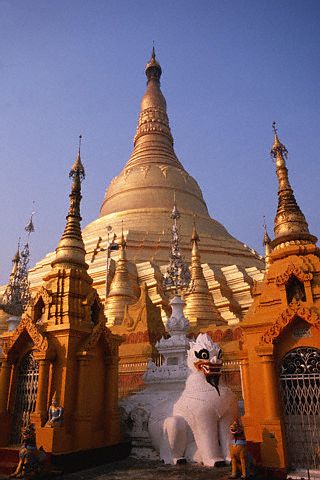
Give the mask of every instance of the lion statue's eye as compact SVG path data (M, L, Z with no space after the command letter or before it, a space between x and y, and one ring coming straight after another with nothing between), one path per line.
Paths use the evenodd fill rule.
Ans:
M209 359L209 354L208 350L204 349L202 349L198 352L195 352L195 356L199 359L201 359L205 360Z

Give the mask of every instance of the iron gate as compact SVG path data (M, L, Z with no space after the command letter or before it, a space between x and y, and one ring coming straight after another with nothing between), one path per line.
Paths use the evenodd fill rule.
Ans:
M320 350L307 347L301 347L288 352L282 360L280 378L280 386L282 400L287 450L290 467L294 469L301 468L320 469Z
M13 423L10 442L12 444L20 444L21 428L27 425L30 419L30 414L35 411L38 382L38 376L39 368L38 363L34 358L32 352L30 352L24 356L20 364L16 386L13 417Z

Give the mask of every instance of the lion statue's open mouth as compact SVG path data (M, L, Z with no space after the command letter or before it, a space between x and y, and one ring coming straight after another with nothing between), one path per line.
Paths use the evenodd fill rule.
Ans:
M197 360L199 361L194 362L194 365L197 370L200 371L204 374L207 381L209 383L216 389L219 395L220 395L219 386L219 382L221 371L221 363L213 363L209 361L201 360Z

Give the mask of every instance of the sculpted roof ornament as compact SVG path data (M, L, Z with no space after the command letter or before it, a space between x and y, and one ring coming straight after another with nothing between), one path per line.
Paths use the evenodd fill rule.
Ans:
M172 231L172 241L171 250L169 258L169 264L167 268L166 272L164 276L164 286L170 289L174 289L177 294L179 290L188 288L190 281L191 277L189 269L185 261L181 252L180 246L180 242L179 227L177 221L180 217L180 213L177 207L175 199L174 200L174 205L170 216L173 220Z
M71 192L69 196L70 202L65 229L56 250L56 257L52 264L52 266L60 265L68 267L83 268L87 269L88 267L85 261L85 250L82 236L80 223L82 219L80 213L80 205L82 197L81 192L81 183L85 177L85 171L81 159L80 150L82 137L80 134L79 139L79 148L77 157L70 171L69 176L72 180Z
M280 335L287 325L289 325L297 316L304 320L311 325L315 325L320 330L320 318L315 309L311 309L296 301L292 301L292 302L278 317L275 323L268 328L262 335L259 343L261 345L274 343L275 341Z
M126 252L126 243L123 231L122 231L121 238L119 244L119 256L116 265L114 276L111 283L109 292L106 301L106 310L105 312L108 320L116 324L120 324L122 323L126 306L133 303L137 300L130 277L128 269L128 262Z
M33 216L35 212L32 212L30 219L25 228L27 235L27 240L22 249L20 251L20 238L17 251L12 260L13 265L8 284L2 298L2 302L0 306L6 313L16 316L21 316L31 297L29 287L28 273L30 257L29 241L31 232L34 232Z
M276 123L273 121L274 139L274 143L271 150L271 156L275 159L276 167L276 172L278 179L278 207L274 222L274 230L275 238L272 244L273 247L278 244L291 240L298 240L303 239L310 240L311 243L316 243L316 238L309 233L308 225L305 218L296 201L293 191L289 182L288 171L286 165L286 161L288 157L288 152L285 146L279 140L277 132Z
M172 313L170 317L166 323L166 327L171 336L179 335L187 333L189 329L189 323L188 319L184 316L183 311L184 305L185 307L185 303L180 296L175 296L170 302L172 309Z
M263 226L264 228L263 245L265 246L270 244L271 243L271 239L270 238L267 230L267 226L265 220L265 216L264 218L264 222Z
M200 238L197 232L195 221L194 224L191 239L192 247L191 270L191 278L190 285L185 295L186 299L186 305L185 312L191 323L195 323L203 325L215 323L220 324L225 323L215 305L203 272L199 247Z
M21 321L19 325L10 337L6 339L3 343L2 348L2 353L6 359L10 352L14 347L15 344L25 329L27 331L31 339L39 352L44 353L48 350L48 341L46 337L42 333L40 329L31 319L27 314L24 314Z
M153 45L152 51L151 58L149 62L148 62L146 66L145 71L148 81L148 82L153 79L159 81L162 73L162 71L161 67L159 63L156 59L155 49Z

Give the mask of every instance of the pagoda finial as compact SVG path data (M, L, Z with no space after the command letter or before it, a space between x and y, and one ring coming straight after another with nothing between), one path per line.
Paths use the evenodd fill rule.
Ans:
M197 245L197 244L200 240L199 236L197 232L196 226L195 215L193 217L193 228L192 232L191 241L192 243Z
M148 83L152 80L159 82L161 77L162 71L161 67L159 63L156 59L155 49L153 41L153 45L150 59L146 66L145 71L148 80L147 84Z
M33 221L33 217L36 212L33 210L31 213L31 215L29 221L25 227L25 230L28 234L28 239L29 239L31 232L32 234L35 230ZM33 205L34 207L35 203L33 200Z
M288 172L286 165L286 161L288 157L288 152L286 148L279 139L275 121L272 125L274 133L274 143L271 150L271 155L275 160L276 168L276 172L278 179L278 207L274 222L274 230L275 238L272 243L272 246L288 241L305 239L315 243L316 241L315 237L309 234L308 225L304 216L297 203L289 181Z
M56 258L52 263L52 267L58 264L69 267L83 268L87 269L88 267L85 261L85 250L81 232L81 228L80 223L82 219L80 214L81 192L81 183L85 177L85 171L81 159L80 150L82 137L80 134L79 139L79 147L77 157L69 173L69 176L72 180L71 192L69 196L70 200L70 204L68 214L66 218L66 227L56 250Z
M122 219L121 226L121 231L120 248L120 257L124 259L126 258L126 241L124 236L123 221Z
M270 244L271 242L271 240L268 234L267 227L266 223L265 216L263 216L263 225L264 229L263 244L265 246Z

